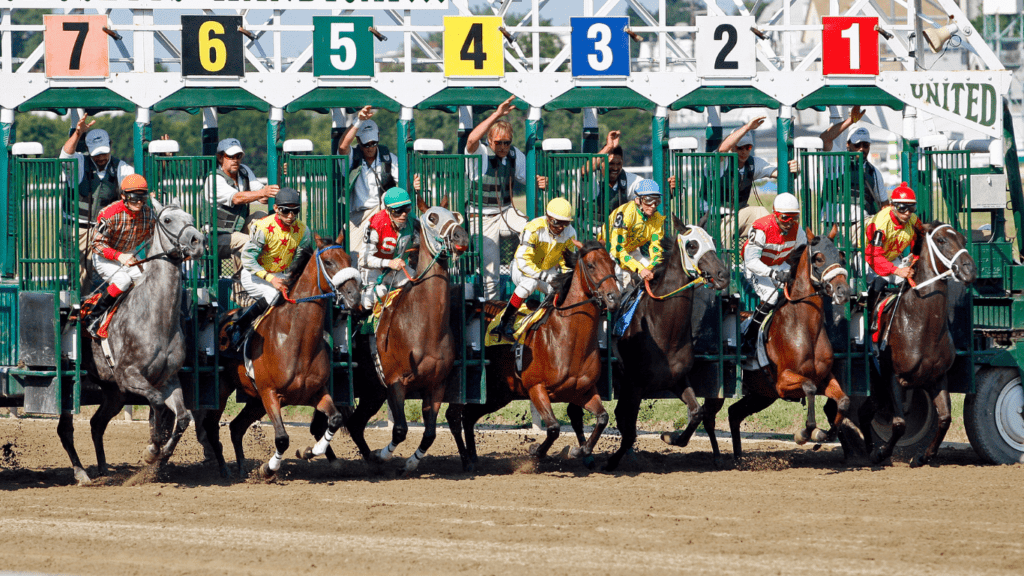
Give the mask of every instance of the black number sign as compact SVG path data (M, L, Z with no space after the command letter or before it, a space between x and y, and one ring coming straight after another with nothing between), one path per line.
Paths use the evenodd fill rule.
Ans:
M183 16L181 17L182 25L182 74L186 76L245 76L243 37L239 29L242 25L242 16Z
M480 70L484 68L484 63L487 59L487 56L483 49L483 28L482 23L474 23L471 26L468 34L460 52L460 58L463 60L470 60L474 62L474 68ZM475 46L475 50L470 49Z
M721 24L716 29L714 35L714 40L722 40L724 35L728 37L725 44L715 60L715 69L724 70L731 70L738 69L739 65L737 61L726 60L726 58L737 44L737 32L734 26L727 24Z

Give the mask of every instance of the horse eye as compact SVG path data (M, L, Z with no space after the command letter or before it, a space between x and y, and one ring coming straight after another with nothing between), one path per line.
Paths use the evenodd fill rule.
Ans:
M592 269L591 270L595 269L595 268L594 264L590 263L587 264L588 269Z
M947 239L939 237L941 238L937 239L937 243L941 244L945 244Z
M164 222L165 224L169 224L171 222L170 218L164 218Z

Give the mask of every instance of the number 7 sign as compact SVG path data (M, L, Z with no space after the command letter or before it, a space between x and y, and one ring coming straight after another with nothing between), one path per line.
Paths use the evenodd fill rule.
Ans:
M878 23L878 17L823 17L822 50L822 70L824 75L879 75L879 66L878 33L875 28Z
M102 28L107 25L107 15L44 15L45 68L47 77L109 77L108 38Z

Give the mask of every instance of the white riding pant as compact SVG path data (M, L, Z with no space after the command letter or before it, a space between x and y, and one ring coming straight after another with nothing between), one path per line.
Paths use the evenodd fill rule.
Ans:
M255 299L264 299L267 304L273 305L277 299L281 296L281 292L278 290L268 281L255 275L247 269L242 269L240 279L241 284L248 294ZM286 275L282 273L270 273L275 277L284 280Z
M517 263L513 261L511 272L511 278L516 287L514 293L523 299L529 297L535 290L547 295L551 293L552 287L545 281L526 275L519 270ZM559 267L554 267L541 273L553 276L561 272Z
M753 274L748 268L744 268L743 273L745 279L752 287L754 291L762 302L766 302L773 305L777 302L778 296L778 290L781 286L775 282L772 278ZM770 267L774 270L789 270L789 265L784 263L779 265Z
M404 273L386 268L362 268L360 271L362 284L361 303L364 310L371 310L376 301L385 297L389 290L400 288L408 283L408 279ZM406 266L406 271L411 276L415 276L415 271ZM384 277L379 285L377 279L384 272Z
M620 290L624 290L632 285L632 277L629 270L621 267L617 261L615 267L615 272L618 284ZM634 260L646 267L650 266L650 259L642 254L639 247L628 254Z
M93 254L93 266L97 273L106 281L108 281L122 291L126 291L133 282L137 282L141 280L143 273L139 266L122 266L120 262L116 260L110 260L99 254Z
M466 215L470 225L471 242L475 242L481 223L483 237L481 246L482 276L484 296L485 300L492 300L498 298L500 286L500 239L504 236L519 236L527 223L526 217L509 204L499 212L496 208L492 212L486 209L481 218L476 212L470 212Z
M905 258L899 256L890 261L896 268L910 266L913 258L909 256ZM888 283L898 285L905 281L903 278L894 274L891 274L884 277ZM869 284L879 275L869 266L869 271L866 279Z

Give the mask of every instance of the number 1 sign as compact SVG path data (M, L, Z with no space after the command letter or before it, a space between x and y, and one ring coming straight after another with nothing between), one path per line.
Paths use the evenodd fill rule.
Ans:
M879 75L879 66L878 33L875 28L878 23L878 17L823 17L822 50L822 75Z
M753 16L722 17L698 16L695 21L698 28L696 43L696 64L698 76L705 77L753 77L756 73L755 37L751 29L755 24Z

